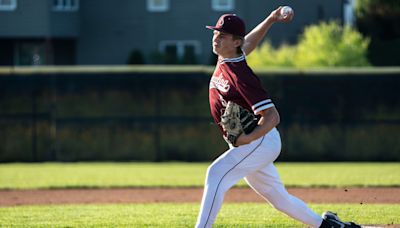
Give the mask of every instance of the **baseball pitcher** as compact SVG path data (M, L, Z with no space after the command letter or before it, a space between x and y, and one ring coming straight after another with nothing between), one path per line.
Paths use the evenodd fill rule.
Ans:
M225 14L220 17L215 26L206 26L213 31L212 45L213 51L219 58L214 72L211 78L209 88L209 100L211 113L215 121L219 126L223 136L229 145L229 149L218 158L208 167L201 207L195 227L211 227L214 222L223 202L225 192L243 178L252 189L278 210L299 221L312 227L361 227L353 223L341 222L335 213L325 212L322 217L315 213L302 201L287 192L273 163L279 155L281 150L281 141L279 133L276 127L280 121L279 115L271 97L262 86L259 79L248 66L245 57L253 51L263 38L273 23L278 22L289 22L293 16L293 11L284 14L280 6L249 33L245 34L245 23L237 16L233 14Z

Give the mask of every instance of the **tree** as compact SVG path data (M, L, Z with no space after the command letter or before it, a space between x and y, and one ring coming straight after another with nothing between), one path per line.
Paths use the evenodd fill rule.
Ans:
M137 49L133 50L130 54L130 55L128 59L128 64L143 64L145 63L143 55L141 51Z
M355 11L357 20L356 21L357 26L361 33L370 37L371 37L371 43L368 52L368 58L373 65L388 66L400 66L400 27L398 23L400 16L400 0L357 0L356 9Z
M283 45L277 49L274 49L269 42L263 43L261 47L257 49L248 57L248 61L251 66L256 68L276 66L285 67L295 67L299 68L312 67L343 66L368 66L369 63L366 57L369 39L363 37L360 33L348 26L344 27L337 22L322 22L319 24L306 27L303 34L300 37L297 46L293 46Z
M297 48L295 65L298 67L313 67L336 66L365 66L369 65L367 58L367 50L369 42L369 39L363 37L360 33L348 26L344 27L333 21L328 23L322 22L317 25L312 25L306 28L303 34L300 38Z

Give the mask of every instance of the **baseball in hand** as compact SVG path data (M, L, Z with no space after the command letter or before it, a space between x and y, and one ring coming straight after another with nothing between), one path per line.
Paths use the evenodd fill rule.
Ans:
M288 6L283 6L280 11L280 12L282 19L289 21L291 21L293 18L294 12L292 8Z

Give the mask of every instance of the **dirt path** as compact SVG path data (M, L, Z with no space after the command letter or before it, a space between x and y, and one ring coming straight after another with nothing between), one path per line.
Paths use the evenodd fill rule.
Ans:
M169 202L200 202L203 190L200 188L184 188L168 189L152 188L148 189L79 189L57 190L0 190L0 206L29 205L60 204L120 203L146 203ZM352 188L346 189L312 188L291 188L287 190L292 194L309 203L347 203L370 204L379 203L396 204L400 204L400 188ZM263 199L250 189L246 188L234 188L229 191L225 198L225 202L263 202Z

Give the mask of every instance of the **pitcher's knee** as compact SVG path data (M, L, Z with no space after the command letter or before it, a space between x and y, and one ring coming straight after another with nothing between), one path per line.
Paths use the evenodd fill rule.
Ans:
M206 184L210 186L214 186L219 189L217 190L223 194L224 193L232 187L238 180L237 180L226 169L221 168L222 165L218 163L209 166L207 171Z
M213 184L217 183L222 179L223 175L222 171L221 173L220 165L217 163L210 165L207 170L207 174L206 181L208 183L213 183Z

